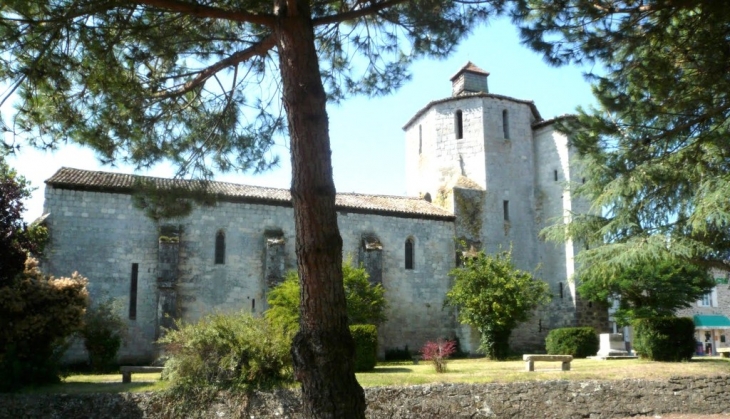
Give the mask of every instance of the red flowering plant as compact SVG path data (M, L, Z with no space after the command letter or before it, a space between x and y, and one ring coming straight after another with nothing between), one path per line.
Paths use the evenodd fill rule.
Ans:
M456 340L449 340L439 339L435 342L429 341L422 347L421 352L423 359L431 361L437 373L444 373L447 369L447 358L456 352Z

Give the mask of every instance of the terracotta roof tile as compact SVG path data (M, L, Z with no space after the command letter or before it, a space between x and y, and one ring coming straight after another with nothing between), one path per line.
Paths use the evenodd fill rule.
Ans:
M63 167L44 183L55 188L123 193L131 193L140 180L151 183L160 188L177 187L193 191L203 183L207 184L208 191L217 195L222 201L247 202L252 201L291 206L290 190L214 181L207 181L162 178L97 171L92 171ZM422 199L411 197L357 194L353 193L337 193L336 204L338 210L381 214L413 218L423 218L453 220L453 214Z

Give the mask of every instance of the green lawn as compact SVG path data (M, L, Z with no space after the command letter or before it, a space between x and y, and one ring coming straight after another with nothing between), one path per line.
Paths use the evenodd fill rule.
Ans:
M697 357L690 362L680 363L663 363L639 360L615 360L605 361L582 359L577 359L572 362L570 371L561 371L559 362L535 362L535 372L526 372L524 362L520 360L499 362L483 359L453 360L448 363L448 372L438 375L427 361L423 361L416 365L409 363L380 363L373 372L357 373L357 378L363 387L380 386L401 386L444 382L457 383L479 383L551 380L590 380L649 379L662 380L678 376L711 375L730 375L730 359L711 357ZM34 393L59 393L74 394L100 392L125 392L158 391L166 388L168 383L160 380L160 373L132 374L132 383L121 384L121 374L89 375L73 375L66 377L63 383L26 391Z
M680 363L666 363L638 360L600 360L578 359L571 361L571 371L562 371L560 362L535 362L535 372L525 372L525 363L521 360L497 362L484 359L454 360L448 363L448 372L438 375L427 361L423 361L416 365L403 363L399 364L379 364L373 372L357 374L358 381L364 386L405 385L423 384L440 382L461 383L481 383L550 380L617 380L626 378L665 379L675 376L702 375L723 375L730 374L730 359L709 357L694 359L690 362Z

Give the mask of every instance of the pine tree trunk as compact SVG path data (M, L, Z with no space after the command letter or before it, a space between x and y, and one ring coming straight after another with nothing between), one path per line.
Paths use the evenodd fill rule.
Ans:
M304 414L310 418L365 418L364 392L356 380L354 372L354 344L347 325L346 306L342 276L342 241L336 219L335 198L325 94L320 75L309 6L307 0L275 0L276 12L279 17L276 33L283 87L283 101L287 114L290 132L292 171L292 194L296 231L296 253L301 285L300 330L294 340L292 351L296 379L302 383Z

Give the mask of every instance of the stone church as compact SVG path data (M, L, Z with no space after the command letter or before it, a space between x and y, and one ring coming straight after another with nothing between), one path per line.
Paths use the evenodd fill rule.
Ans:
M419 349L426 340L459 337L464 351L475 352L478 345L477 333L456 321L454 310L443 308L443 299L451 284L448 272L456 266L460 242L491 253L511 247L516 265L550 284L554 300L513 333L511 345L518 350L532 351L541 349L549 329L588 324L604 332L608 326L607 310L579 301L573 280L575 245L544 242L537 237L541 229L574 211L586 211L586 206L571 196L568 183L583 181L566 136L555 129L556 119L544 120L533 102L489 93L486 72L469 62L452 77L452 96L426 104L405 124L407 197L338 193L336 203L345 256L365 266L372 281L383 284L388 302L387 322L379 327L379 354L391 348ZM195 205L187 216L152 219L134 203L135 186L142 182L160 189L193 189L196 182L63 168L46 181L44 213L51 237L43 265L48 273L67 276L72 268L88 278L91 299L112 297L118 301L129 326L128 338L120 353L122 360L147 362L156 356L155 340L173 320L194 321L207 313L240 310L259 314L266 310L267 291L282 279L286 271L295 268L294 223L289 190L209 181L206 190L219 198L214 206ZM84 356L78 347L69 354L71 359Z

